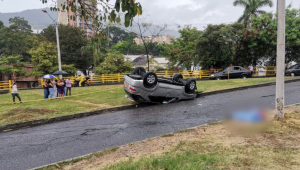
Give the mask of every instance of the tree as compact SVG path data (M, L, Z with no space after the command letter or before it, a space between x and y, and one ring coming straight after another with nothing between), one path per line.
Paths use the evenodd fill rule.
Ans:
M203 69L208 69L212 64L216 68L222 68L227 67L231 64L241 65L243 66L249 64L251 60L251 56L249 57L247 52L242 51L248 49L245 49L244 38L245 28L243 24L239 23L234 23L236 24L232 24L208 25L207 27L203 32L203 33L199 38L196 44L196 50L195 52L200 63Z
M108 33L110 40L111 38L110 46L112 46L123 41L133 42L133 40L136 36L136 34L131 32L127 32L124 30L118 27L114 26L110 27L108 29L109 32Z
M33 57L31 58L32 64L36 67L28 74L35 77L40 77L46 74L50 74L58 70L58 65L57 50L56 45L53 44L49 42L41 42L39 46L30 50L29 54ZM63 69L67 68L68 69L64 71L66 71L70 74L75 74L76 70L76 68L72 65L65 65L66 64L62 65Z
M22 32L30 33L32 32L31 27L28 23L27 19L26 21L22 16L22 18L18 16L17 17L11 18L9 18L9 22L10 24L14 24L17 25Z
M2 27L4 26L4 24L0 19L0 30L1 28Z
M252 18L245 34L245 38L249 44L249 46L252 50L253 58L256 59L263 59L268 60L270 65L276 65L277 31L277 24L275 14L263 14L263 15ZM293 61L300 62L300 34L299 30L300 24L300 9L292 9L290 5L286 10L286 54L285 59L286 57L286 63Z
M95 28L97 28L96 32L98 32L98 29L101 30L104 22L108 20L111 22L119 22L121 21L119 11L120 13L120 9L123 13L125 13L124 21L124 25L127 27L131 25L132 25L132 20L135 16L143 14L142 13L142 7L140 3L136 2L134 1L136 0L116 0L114 7L113 7L109 4L110 0L104 0L106 1L100 0L69 0L67 4L62 4L62 6L60 7L52 7L51 10L58 11L61 9L66 10L70 10L76 14L77 15L84 18L85 22L92 17L94 21ZM104 10L100 13L97 12L98 6L101 6ZM42 3L47 3L47 0L42 0ZM75 17L71 17L71 19L75 20L77 18Z
M246 25L249 20L250 20L253 15L256 16L261 15L259 14L267 13L259 8L261 8L265 6L273 7L273 3L272 0L235 0L233 4L235 6L241 6L245 8L243 15L238 19L238 22L243 23Z
M74 64L76 68L83 70L84 70L92 64L93 59L93 55L88 53L82 53L82 47L86 46L88 42L88 39L87 39L84 31L80 28L75 27L67 25L59 25L58 30L59 28L59 37L61 53L61 60L63 64ZM49 26L41 32L41 35L47 39L45 40L47 40L53 44L57 44L55 27L53 26Z
M108 53L108 55L105 59L100 65L100 67L95 67L97 68L93 71L97 74L107 74L122 73L131 72L133 67L133 65L129 62L131 61L125 61L125 56L119 53Z
M16 78L23 77L26 75L26 70L24 68L25 64L23 62L19 62L19 60L23 57L19 55L15 55L17 56L7 56L9 57L1 56L0 59L0 74L6 76L11 80L13 76L13 74Z
M94 66L98 65L102 62L103 62L106 55L108 51L108 47L107 45L109 41L109 37L108 39L105 35L98 34L96 35L90 39L86 46L83 46L82 49L83 51L88 53L90 56L90 53L92 53L93 59L93 64Z
M115 52L118 52L125 55L129 54L134 55L139 55L145 52L144 47L145 46L138 45L134 42L130 41L123 41L119 43L118 43L113 46L112 46L111 50Z
M21 31L20 30L18 26L13 24L8 27L4 27L0 29L0 39L1 43L5 46L2 48L2 52L6 55L16 55L21 54L26 52L27 50L24 45L27 36L28 35Z
M20 30L18 26L13 24L8 27L4 27L0 28L0 54L3 54L7 56L12 55L22 55L24 60L29 62L31 57L28 53L29 50L35 46L37 46L40 41L41 41L41 37L38 35L33 34L29 34Z
M196 48L196 44L198 40L202 34L202 31L197 30L195 27L193 28L189 26L185 26L185 27L179 30L179 31L181 35L179 38L175 39L172 40L172 44L166 44L164 48L165 50L164 54L166 57L170 62L168 66L170 70L176 70L180 68L182 69L185 68L190 69L192 65L197 65L199 62L195 52Z
M156 46L152 46L155 38L162 34L166 31L167 25L162 26L154 25L153 23L149 22L145 22L145 18L142 19L138 18L134 21L135 27L136 25L138 29L137 30L132 27L130 28L123 28L129 32L135 33L137 36L137 37L141 39L143 45L145 50L145 54L147 55L148 67L148 72L150 69L150 63L149 56L154 48ZM154 44L157 45L157 44L158 43ZM147 36L148 35L150 36Z

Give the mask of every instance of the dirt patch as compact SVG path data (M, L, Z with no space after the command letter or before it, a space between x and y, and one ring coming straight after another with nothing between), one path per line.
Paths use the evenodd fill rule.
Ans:
M117 150L108 154L104 154L100 156L92 156L91 158L69 163L59 168L55 165L53 169L76 170L95 170L108 168L109 166L128 161L129 163L136 162L144 158L151 159L156 156L171 155L179 154L184 155L187 151L195 153L194 155L200 154L210 155L215 154L219 161L214 162L206 169L297 169L300 165L300 147L299 143L300 137L300 115L298 106L286 108L286 119L279 121L272 121L262 132L254 134L239 134L233 133L227 125L221 122L196 128L197 129L180 131L176 133L167 134L157 138L151 139L136 143L123 146ZM194 163L186 161L188 165ZM187 157L193 157L191 155Z
M51 113L56 112L56 111L48 109L44 109L28 108L21 108L17 109L13 109L3 114L3 116L9 116L18 114L22 113L26 113L37 114L46 115Z
M17 109L13 109L1 115L0 116L0 120L17 121L24 120L28 120L40 117L44 115L46 115L56 113L56 111L54 110L45 109L27 108L21 108Z
M35 117L33 114L24 113L20 113L20 114L15 115L8 119L11 121L13 121L26 120L31 119Z
M95 106L101 108L109 108L113 107L113 106L106 104L97 104L83 101L75 100L71 101L74 102L87 105Z

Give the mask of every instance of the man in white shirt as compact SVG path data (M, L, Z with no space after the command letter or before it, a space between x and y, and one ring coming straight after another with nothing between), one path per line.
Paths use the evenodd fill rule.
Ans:
M253 65L252 64L247 68L249 68L251 75L253 72Z
M14 104L16 104L15 102L15 98L16 96L19 100L21 104L22 103L21 99L19 95L17 87L17 83L15 81L11 86L11 92L13 99Z

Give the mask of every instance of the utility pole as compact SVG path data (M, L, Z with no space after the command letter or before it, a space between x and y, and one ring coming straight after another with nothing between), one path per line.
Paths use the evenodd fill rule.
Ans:
M284 118L284 88L285 68L285 12L286 14L285 7L285 0L278 0L277 2L278 16L278 20L277 39L277 57L276 64L277 68L276 79L276 102L275 100L276 106L276 116L279 120L279 118Z
M55 24L56 26L56 31L57 45L58 58L59 70L60 71L62 71L61 62L61 55L60 50L59 37L58 28L59 24L58 23L58 19ZM59 75L59 79L62 79L62 75Z
M59 24L59 20L61 12L65 12L66 11L62 10L60 12L57 20L54 20L49 14L46 10L42 10L44 13L48 14L48 15L53 21L56 28L56 32L57 46L58 57L59 71L62 71L61 64L61 57L60 50L59 37L58 28ZM62 75L59 75L59 78L62 79Z

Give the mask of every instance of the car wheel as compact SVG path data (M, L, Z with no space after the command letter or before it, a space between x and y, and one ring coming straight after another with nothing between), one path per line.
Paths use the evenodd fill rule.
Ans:
M247 76L246 75L242 75L243 80L244 79L247 79Z
M216 80L221 80L221 77L216 77Z
M196 82L195 79L188 79L186 83L185 88L186 93L194 93L197 88L196 86Z
M151 88L155 87L158 81L157 76L156 74L152 72L147 72L149 73L144 74L143 79L143 83L146 88Z
M295 73L291 73L291 76L294 77L295 75Z
M146 72L145 68L141 67L138 67L134 68L134 69L132 73L134 75L138 75L143 76Z
M173 80L177 82L181 82L183 79L183 78L182 74L175 74L173 78Z

